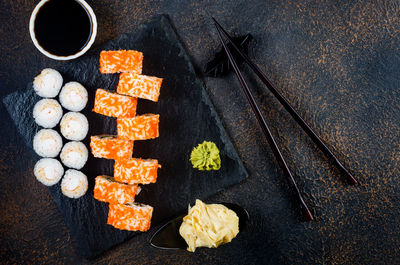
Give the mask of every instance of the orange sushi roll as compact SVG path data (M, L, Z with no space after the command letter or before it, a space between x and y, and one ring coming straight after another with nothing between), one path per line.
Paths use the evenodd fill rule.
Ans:
M106 116L117 117L134 117L136 114L137 98L121 95L102 89L97 89L95 97L94 109L92 110L95 112Z
M117 181L126 183L131 184L144 184L155 183L157 179L157 169L162 166L158 165L158 161L154 159L150 159L144 160L142 159L133 158L129 159L116 160L114 166L114 177Z
M117 182L111 177L102 175L95 178L94 198L100 201L107 202L111 204L118 204L133 203L135 199L135 195L140 192L140 188L136 185L130 185Z
M146 99L157 102L160 93L160 89L163 79L161 78L151 76L147 76L134 73L121 73L120 75L119 82L117 88L118 93L130 96L135 97Z
M147 114L143 115L130 118L117 118L117 131L118 137L122 139L135 140L142 140L151 139L155 138L159 136L159 115L151 114Z
M153 207L147 205L135 203L129 203L125 204L109 204L109 210L107 224L111 225L121 230L137 231L141 231L145 232L150 228L152 215L153 211Z
M126 140L120 139L113 135L99 135L97 136L91 136L91 140L90 145L92 153L94 157L112 159L126 159L131 158L133 150L134 142L130 140Z
M112 73L127 72L133 72L141 74L142 70L143 55L141 52L133 50L118 50L116 51L102 51L100 54L100 72L104 74Z

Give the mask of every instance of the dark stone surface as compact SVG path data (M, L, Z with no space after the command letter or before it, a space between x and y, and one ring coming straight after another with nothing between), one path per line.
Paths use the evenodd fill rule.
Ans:
M99 70L99 55L101 50L138 50L143 52L144 56L143 74L164 77L159 102L155 103L139 99L137 109L139 113L160 113L159 137L153 140L135 141L133 157L150 158L158 159L162 167L158 172L158 178L155 184L141 185L142 190L134 201L154 206L152 226L156 225L186 211L189 203L193 205L196 198L204 200L211 195L245 179L247 174L215 111L206 94L203 85L197 77L189 59L166 16L160 16L142 26L138 33L125 34L75 61L65 64L59 69L65 81L77 81L87 88L89 96L88 104L82 112L89 119L89 133L83 141L89 150L90 135L107 134L116 134L116 119L103 116L92 112L96 88L115 90L118 82L118 74L101 74ZM67 224L78 245L83 257L91 258L141 232L120 231L107 224L108 205L93 199L94 178L99 175L113 175L113 160L99 159L90 155L87 163L81 170L88 178L89 183L88 192L80 199L70 199L62 194L59 183L49 188ZM34 92L31 82L25 92L16 91L7 96L3 101L20 134L24 138L28 148L32 148L33 135L40 129L32 117L33 105L40 99ZM221 170L205 172L193 169L189 160L191 149L204 140L213 141L220 148ZM39 158L33 151L32 160L37 161ZM60 133L59 126L54 127ZM19 160L10 162L18 164ZM154 233L155 229L147 232ZM69 112L64 108L64 113ZM69 141L64 138L64 143Z
M316 217L313 223L298 222L298 212L288 197L287 185L240 88L233 74L221 79L205 78L207 91L225 128L249 173L247 180L214 196L209 200L237 202L248 209L251 217L245 233L228 245L215 249L200 249L193 254L185 251L163 251L152 248L148 244L151 234L147 233L135 237L89 262L79 257L77 245L65 225L50 192L32 177L31 169L34 163L15 127L1 103L0 108L0 145L2 149L0 156L0 249L1 263L66 264L133 264L400 264L400 209L398 205L400 198L400 55L400 2L393 0L338 1L323 0L319 1L256 0L236 1L205 0L195 1L93 1L89 1L99 19L99 32L94 46L98 46L122 34L136 31L138 26L156 14L169 14L197 69L201 69L218 47L218 39L210 18L211 14L232 34L241 35L251 33L254 38L249 48L250 57L260 66L305 119L335 151L362 184L355 187L345 186L337 172L267 90L243 67L244 72L284 155ZM0 97L16 90L22 90L43 67L61 67L64 63L47 59L36 50L30 40L27 25L36 0L0 1ZM17 166L7 161L21 160Z

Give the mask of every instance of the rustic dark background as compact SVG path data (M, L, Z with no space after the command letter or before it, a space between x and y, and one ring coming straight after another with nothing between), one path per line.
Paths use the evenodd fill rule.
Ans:
M250 175L246 181L214 196L210 200L222 200L236 202L248 209L252 219L246 230L230 244L216 249L200 249L194 253L183 251L164 251L151 248L148 243L152 232L141 235L109 251L91 262L82 259L47 188L35 180L32 174L33 162L4 107L0 105L1 131L0 144L0 264L82 264L89 263L112 264L295 264L400 264L400 181L399 177L400 153L400 35L400 3L396 1L271 1L93 1L89 1L98 18L99 30L95 45L99 45L124 33L133 31L143 22L155 15L164 13L169 15L199 71L218 45L216 33L210 21L210 15L215 16L226 29L235 34L251 33L255 39L250 46L250 56L266 73L305 119L330 145L361 182L358 186L346 186L337 172L268 91L244 68L246 76L285 157L316 217L315 222L300 223L298 210L290 198L286 183L242 92L233 74L223 79L203 78L210 96ZM0 1L0 97L24 87L43 67L58 67L63 63L47 59L36 50L30 40L28 29L29 16L37 1L20 0ZM132 248L134 241L143 243L140 248Z

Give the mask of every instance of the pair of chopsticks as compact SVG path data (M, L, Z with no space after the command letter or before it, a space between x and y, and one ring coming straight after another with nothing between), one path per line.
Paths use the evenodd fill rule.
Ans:
M270 145L279 165L283 171L288 180L290 185L293 190L300 205L303 215L307 221L314 220L313 216L303 198L299 190L291 172L286 163L279 149L263 116L252 95L246 82L233 57L231 52L223 39L223 35L236 51L257 75L295 120L308 135L323 153L332 161L351 184L357 184L357 180L352 175L342 164L322 140L310 127L277 89L273 85L264 73L260 70L258 66L251 61L246 54L242 53L229 35L216 20L212 17L218 32L218 36L239 81L248 100L260 126L267 140Z

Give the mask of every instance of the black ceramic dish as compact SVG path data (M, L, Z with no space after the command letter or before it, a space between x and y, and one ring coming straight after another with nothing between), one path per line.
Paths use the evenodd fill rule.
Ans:
M179 229L183 221L183 217L187 214L185 213L169 221L160 228L155 233L152 237L150 241L151 246L160 249L171 249L175 250L182 249L187 249L188 246L184 239L179 235ZM225 203L219 203L224 205L228 208L232 210L238 215L239 219L239 233L243 231L249 218L248 212L242 207L236 204L223 202Z

